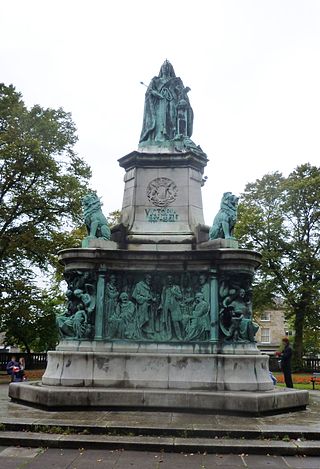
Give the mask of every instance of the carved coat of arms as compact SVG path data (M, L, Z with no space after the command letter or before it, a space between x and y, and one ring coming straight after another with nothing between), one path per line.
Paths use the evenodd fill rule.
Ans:
M148 184L146 192L149 200L154 205L158 207L165 207L175 201L177 196L178 190L175 182L168 178L162 177L153 180Z

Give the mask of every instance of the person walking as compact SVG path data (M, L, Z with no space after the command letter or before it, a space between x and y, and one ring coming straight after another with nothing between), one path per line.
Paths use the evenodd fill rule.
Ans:
M285 383L287 388L293 388L293 385L291 373L291 367L292 349L290 346L289 338L285 337L282 340L284 347L280 357L281 365L281 369L284 375Z

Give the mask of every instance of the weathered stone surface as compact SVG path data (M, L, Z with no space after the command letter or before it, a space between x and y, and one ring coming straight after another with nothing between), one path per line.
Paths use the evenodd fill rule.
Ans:
M238 241L234 239L230 239L218 238L219 239L215 239L208 241L202 242L197 245L197 249L202 250L206 249L207 250L224 249L229 248L238 249L239 245Z
M247 465L247 467L253 467L257 468L262 467L267 467L271 469L288 469L288 466L285 461L278 458L276 458L264 455L258 454L260 455L245 455L244 459Z
M212 265L218 268L222 271L231 271L247 273L252 275L254 271L260 264L261 255L259 253L242 249L222 249L210 250L206 249L197 251L181 251L174 246L171 251L153 251L150 249L137 252L121 250L85 249L77 248L64 250L59 253L59 261L64 264L66 271L79 269L94 270L104 267L108 269L121 270L125 269L129 271L165 271L171 270L177 272L183 272L184 270L209 272Z
M56 386L48 386L35 383L21 383L17 385L13 382L9 387L9 396L14 399L29 402L51 408L76 407L139 408L147 409L149 408L187 410L206 410L220 412L233 412L249 414L256 414L273 411L305 408L308 403L308 392L289 389L275 389L267 392L205 391L194 390L190 391L180 390L135 389L113 388L95 388Z
M92 238L86 237L82 242L82 247L85 248L97 248L101 249L110 250L118 249L118 245L116 242L109 240L105 240L101 238Z
M121 223L128 227L127 249L141 249L143 245L150 243L162 243L161 250L170 249L170 242L178 245L182 243L185 250L190 249L190 245L194 242L194 234L196 226L204 223L203 216L201 188L203 170L207 162L206 156L197 155L192 152L182 153L149 153L145 152L134 152L120 159L119 163L126 171Z
M43 451L42 448L34 448L14 447L10 447L3 449L1 452L1 458L5 457L22 458L34 458Z
M213 342L194 343L146 342L119 340L110 341L106 340L102 341L79 341L64 339L57 346L56 350L61 351L100 352L105 352L146 353L185 354L215 354L219 351L223 354L255 355L260 354L255 343L245 343L241 342L225 343L219 345Z
M273 386L268 369L268 357L264 355L215 354L157 353L151 347L148 353L120 352L114 352L104 353L100 352L58 351L48 353L48 367L42 379L43 384L54 386L108 387L168 389L200 389L244 391L253 391L272 390Z

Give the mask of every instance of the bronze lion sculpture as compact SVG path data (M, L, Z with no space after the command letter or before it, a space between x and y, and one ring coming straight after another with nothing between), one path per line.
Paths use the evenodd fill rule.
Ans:
M222 197L219 211L215 217L211 228L209 232L209 239L212 240L220 238L230 239L234 239L233 234L234 227L237 219L237 207L239 198L234 195L230 192L225 192Z
M96 238L101 238L106 240L110 240L111 234L106 217L103 214L101 208L101 202L98 196L94 193L90 193L83 197L82 202L83 215L85 223L89 237Z

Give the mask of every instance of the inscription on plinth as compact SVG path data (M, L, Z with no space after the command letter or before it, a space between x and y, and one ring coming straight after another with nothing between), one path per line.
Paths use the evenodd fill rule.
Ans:
M145 211L147 221L153 223L162 222L169 223L173 223L177 221L178 221L179 217L178 213L172 208L146 208Z

